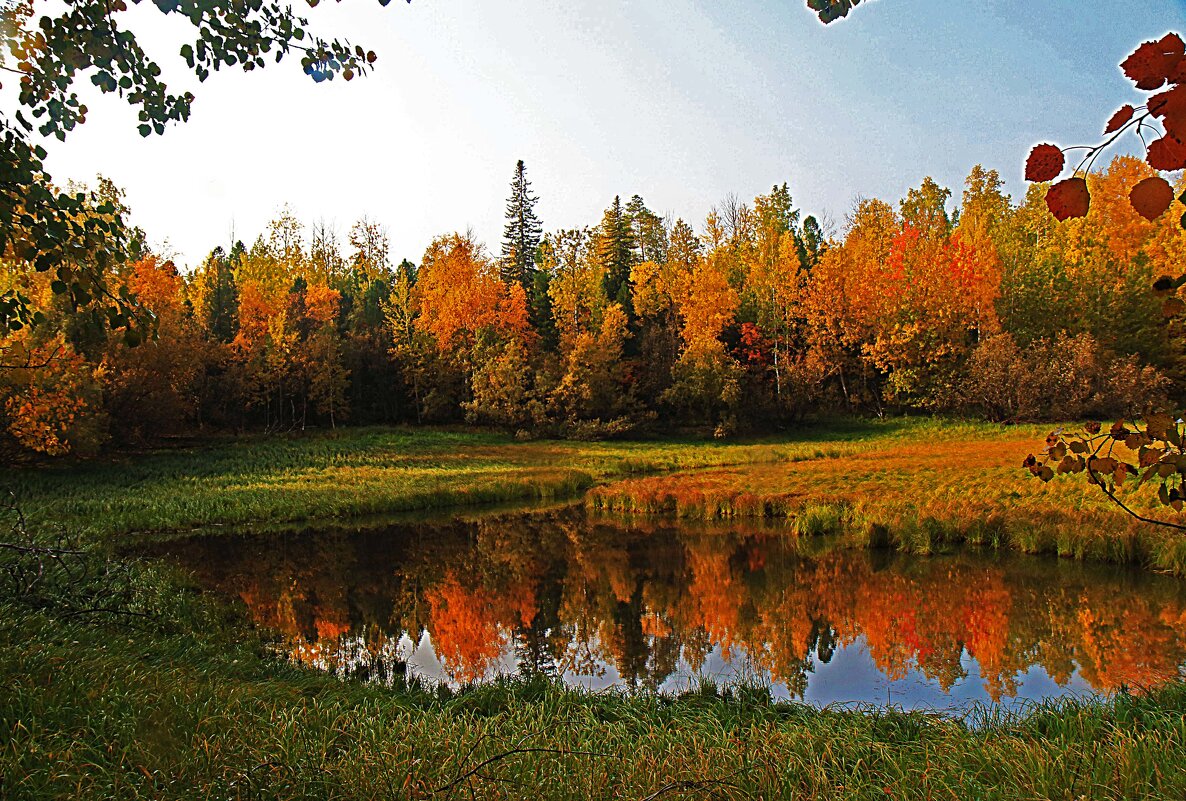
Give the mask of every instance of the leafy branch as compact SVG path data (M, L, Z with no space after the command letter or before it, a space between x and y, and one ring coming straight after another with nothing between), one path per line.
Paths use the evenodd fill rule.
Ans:
M816 12L821 22L828 24L847 16L850 11L862 1L860 0L807 0L807 7Z
M1097 157L1126 133L1134 132L1145 148L1147 163L1157 171L1172 172L1186 168L1186 45L1177 33L1168 33L1162 39L1143 43L1120 66L1139 90L1149 92L1160 90L1140 106L1124 105L1111 116L1104 129L1106 140L1097 145L1061 148L1046 142L1033 147L1026 163L1026 180L1037 182L1054 181L1064 172L1066 154L1073 150L1087 150L1070 177L1053 184L1047 191L1046 200L1051 213L1060 221L1085 216L1090 208L1090 192L1084 176L1089 173ZM1135 185L1130 192L1130 203L1137 213L1151 221L1165 213L1174 201L1174 190L1164 177L1152 176ZM1147 144L1144 136L1146 126L1159 137ZM1180 225L1186 230L1185 213ZM1161 131L1155 126L1154 119L1162 125ZM1179 199L1186 204L1186 193Z
M1146 417L1143 431L1136 422L1116 421L1106 433L1098 422L1089 423L1080 431L1067 436L1060 430L1049 434L1041 458L1029 454L1022 466L1046 483L1057 475L1086 473L1090 482L1100 488L1108 499L1133 518L1145 523L1186 531L1186 525L1141 515L1119 498L1116 491L1131 479L1135 480L1134 491L1150 481L1158 482L1157 501L1179 513L1186 505L1186 424L1165 414L1153 414Z
M194 94L170 92L158 63L141 46L135 33L119 25L120 14L128 10L127 0L66 0L60 14L34 17L35 0L0 0L0 70L19 76L19 108L11 117L0 113L0 257L31 263L39 273L54 269L53 293L66 296L72 310L100 304L110 328L122 330L131 346L155 335L155 317L124 289L112 290L107 286L112 267L126 260L127 231L121 210L93 194L60 192L44 169L45 149L27 138L34 132L60 140L86 120L88 110L73 87L84 74L103 94L114 93L138 109L140 135L163 134L168 123L189 120ZM310 32L307 19L296 14L291 6L274 0L151 0L161 13L184 16L198 32L195 40L181 47L180 56L201 81L224 67L237 66L248 72L266 66L268 56L278 63L294 50L300 53L303 71L316 82L367 74L377 59L376 53L344 40L324 38ZM0 296L0 332L13 332L43 321L24 295L11 290ZM320 0L307 0L311 8Z

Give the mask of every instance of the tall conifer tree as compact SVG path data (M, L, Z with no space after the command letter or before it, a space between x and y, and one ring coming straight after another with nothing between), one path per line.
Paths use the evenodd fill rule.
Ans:
M630 216L623 207L619 196L615 196L613 203L606 211L598 233L596 247L597 258L604 271L604 284L606 296L611 300L619 303L632 315L630 272L633 265L636 245Z
M530 297L533 290L535 274L537 267L535 262L537 249L542 237L542 225L535 213L535 208L538 198L532 194L530 182L526 178L524 161L518 160L511 184L511 193L506 206L506 219L500 264L501 277L508 283L519 283Z
M216 247L208 257L202 275L207 302L205 326L215 340L225 343L232 341L238 332L238 290L234 275L234 271L245 251L242 241L236 241L228 255L221 247Z

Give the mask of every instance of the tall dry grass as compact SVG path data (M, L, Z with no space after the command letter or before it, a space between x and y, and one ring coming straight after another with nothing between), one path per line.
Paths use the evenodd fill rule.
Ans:
M971 431L938 442L907 438L878 442L862 452L809 461L708 469L628 479L590 489L586 502L593 511L606 514L661 515L704 520L746 518L786 519L797 534L842 534L856 545L889 546L924 555L953 542L1111 562L1139 564L1186 576L1186 536L1133 520L1081 476L1067 476L1045 484L1020 468L1020 459L1039 445L1029 428ZM1151 515L1168 514L1153 507L1149 489L1127 493L1126 502Z

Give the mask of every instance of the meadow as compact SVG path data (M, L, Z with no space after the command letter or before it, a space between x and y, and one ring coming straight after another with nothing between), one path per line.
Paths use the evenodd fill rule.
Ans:
M1041 451L1033 428L1006 429L984 426L968 429L950 428L931 438L923 433L875 440L865 449L816 460L715 467L685 473L635 477L595 487L586 495L588 507L603 514L660 516L704 521L750 519L782 521L794 535L839 534L855 547L887 547L924 555L959 544L1122 564L1135 564L1180 576L1186 575L1186 538L1176 531L1143 523L1125 514L1082 475L1061 477L1046 484L1019 468L1018 454ZM1155 507L1152 485L1137 491L1131 482L1117 491L1127 506L1155 519L1174 520L1175 513Z
M506 435L468 430L356 429L294 437L251 437L46 468L0 470L0 489L14 492L33 530L64 529L92 543L134 541L137 537L233 527L302 527L417 512L586 497L588 508L603 514L676 517L686 520L757 518L784 523L793 534L844 534L857 547L891 547L922 554L956 543L1139 565L1180 575L1186 573L1186 537L1129 519L1081 477L1063 477L1044 485L1019 467L1026 454L1039 451L1050 426L1012 426L923 418L836 421L773 438L740 441L675 438L640 441L517 440ZM1124 495L1135 508L1155 515L1146 492Z
M510 436L466 430L393 428L347 429L293 437L247 437L35 469L0 469L0 488L16 494L32 528L62 527L90 539L104 540L134 533L181 531L201 527L312 522L496 503L574 498L595 485L630 476L742 465L816 463L921 439L937 443L1001 436L996 425L903 419L878 421L838 421L776 438L742 441L683 438L635 441L516 440ZM1009 455L1010 467L1046 435L1041 427L1007 430L1020 455Z
M1019 466L1041 444L1046 428L903 419L838 423L774 439L738 442L669 439L646 442L520 441L490 433L372 429L208 444L58 467L0 471L27 515L30 543L46 544L59 526L71 532L85 571L44 560L47 571L32 593L11 591L30 555L5 550L0 635L0 794L13 798L545 798L1180 798L1186 795L1186 686L1037 705L1017 713L973 707L958 715L894 709L817 708L771 701L765 687L701 687L678 697L574 690L535 678L453 690L400 680L390 689L338 679L278 661L241 610L208 596L174 568L137 560L110 560L105 549L200 527L215 532L263 524L305 526L369 515L587 496L594 513L679 516L692 521L752 516L786 528L788 536L848 532L851 546L893 546L922 553L958 542L1130 562L1179 572L1176 542L1155 529L1135 527L1085 482L1064 479L1042 485Z

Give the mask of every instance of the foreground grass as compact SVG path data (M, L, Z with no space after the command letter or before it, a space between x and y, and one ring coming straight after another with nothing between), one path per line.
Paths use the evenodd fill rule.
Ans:
M677 699L574 691L543 681L513 681L457 693L398 685L394 690L341 681L267 661L254 648L206 631L146 634L66 622L4 604L0 664L7 685L0 697L0 794L7 798L282 798L286 799L567 798L1008 799L1179 799L1186 796L1186 687L1179 684L1145 697L1122 695L1111 701L1038 705L1024 716L978 710L961 719L920 712L818 710L803 705L771 703L764 690L703 690Z
M633 475L731 465L819 461L923 437L941 441L970 436L988 437L998 427L917 420L851 421L821 426L779 439L737 443L696 440L585 443L568 441L519 442L499 434L419 429L355 429L291 438L249 438L217 444L47 469L0 469L0 488L15 490L33 527L59 526L101 539L135 532L185 530L199 527L328 520L481 504L576 497L593 485ZM1043 436L1034 428L1028 439Z

